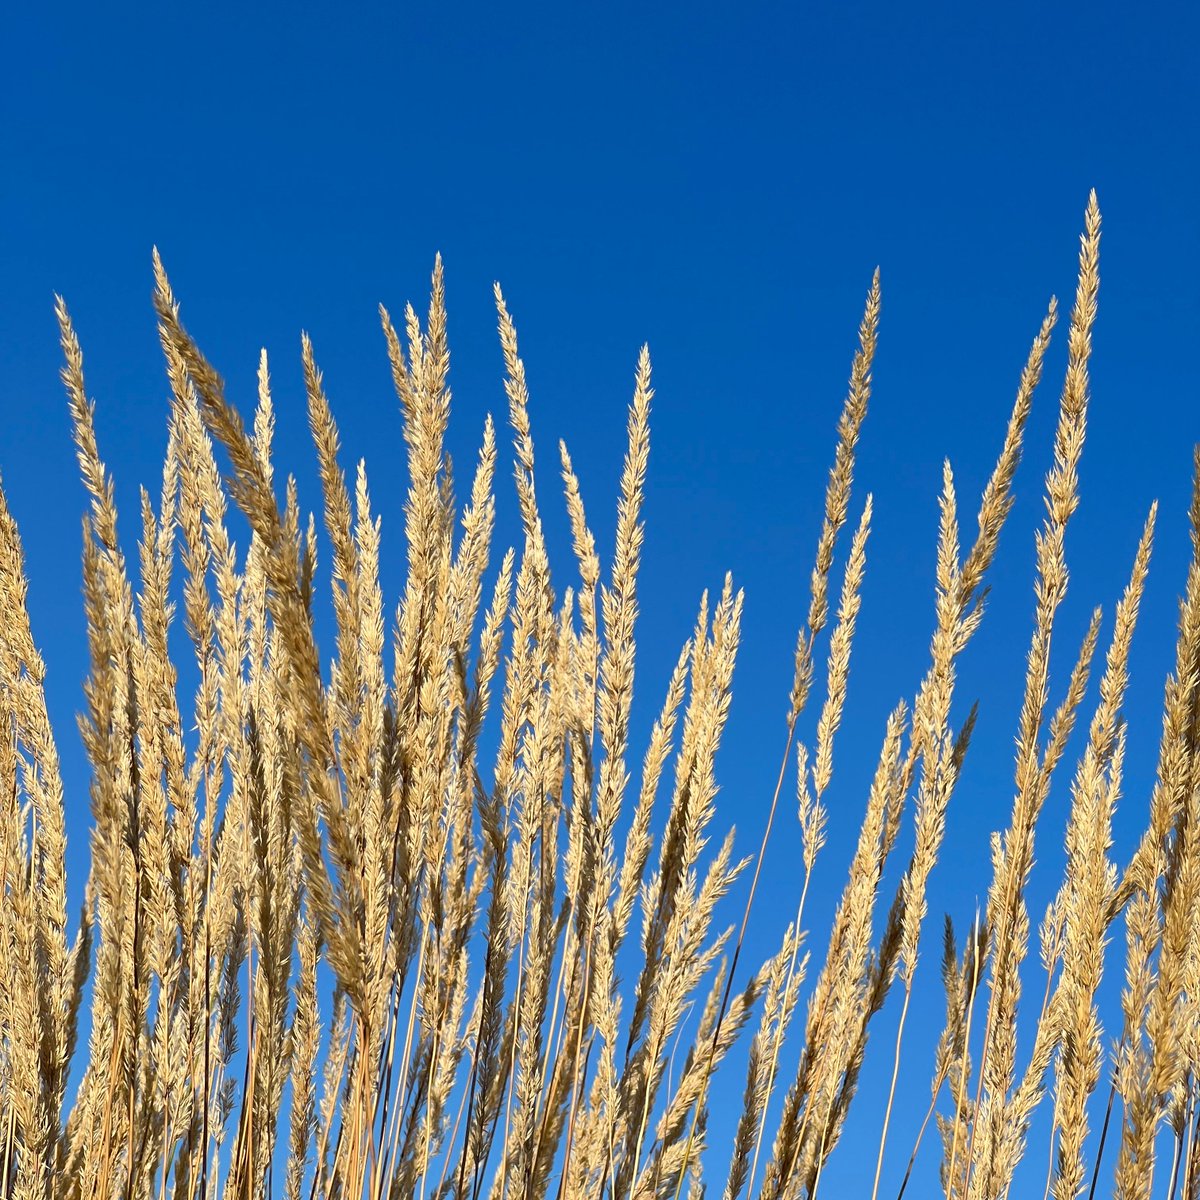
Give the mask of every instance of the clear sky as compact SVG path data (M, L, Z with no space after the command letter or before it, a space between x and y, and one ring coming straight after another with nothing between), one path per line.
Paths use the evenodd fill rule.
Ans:
M298 472L305 502L318 503L299 378L299 330L312 333L350 463L365 455L394 568L400 553L403 445L375 305L423 302L435 251L446 257L455 399L451 449L467 462L487 411L505 415L490 283L501 280L523 339L546 512L559 549L558 583L574 579L555 491L558 437L569 443L603 547L608 545L637 347L648 340L656 369L637 714L647 726L703 588L718 587L727 569L747 592L744 645L720 776L719 824L735 820L746 852L757 845L783 740L783 713L838 412L870 272L882 267L883 323L853 513L871 489L876 515L827 847L810 910L818 936L839 889L887 710L916 687L928 653L940 464L949 455L967 508L995 456L1026 351L1052 292L1069 305L1087 189L1097 188L1105 222L1089 442L1082 467L1082 509L1067 538L1073 589L1062 619L1064 660L1097 602L1111 615L1151 499L1161 500L1159 538L1133 664L1128 795L1118 822L1120 858L1143 823L1188 546L1186 522L1191 447L1200 437L1196 379L1198 16L1194 4L831 4L41 5L9 7L0 41L0 471L26 541L35 632L48 658L50 698L68 771L73 883L83 885L87 781L74 723L86 661L78 552L85 497L75 469L52 310L52 293L65 294L82 338L101 440L131 537L139 484L154 486L165 440L167 393L150 306L150 246L160 247L189 325L242 402L251 402L258 347L273 358L281 466ZM1005 823L1012 792L1011 748L1031 617L1033 542L1065 353L1062 325L1034 411L1016 506L996 565L989 617L963 664L960 700L982 699L980 729L949 823L950 852L936 870L918 1003L934 1006L911 1024L900 1087L924 1103L941 1009L936 960L942 911L966 926L986 888L987 836ZM828 1186L869 1183L894 1024L885 1012L850 1133L829 1167ZM794 827L789 800L768 861L749 954L768 954L795 906ZM1061 842L1065 787L1047 809L1033 907L1047 899ZM903 1112L891 1145L902 1169L913 1114ZM514 537L515 502L503 477L501 525Z

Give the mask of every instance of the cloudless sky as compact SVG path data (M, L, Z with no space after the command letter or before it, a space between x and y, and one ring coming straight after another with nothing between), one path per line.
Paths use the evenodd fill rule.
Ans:
M1195 368L1197 305L1197 7L1103 3L823 4L11 5L0 27L0 472L26 542L34 629L48 659L50 700L65 758L75 894L85 875L88 779L74 723L87 663L78 553L85 496L75 467L51 299L61 291L75 316L102 443L131 539L139 484L157 490L168 398L150 303L150 246L160 247L188 324L243 404L251 404L258 347L272 355L281 468L297 472L306 506L319 503L299 378L299 331L310 331L342 432L346 465L365 455L397 593L404 472L400 424L375 310L425 302L434 253L445 255L455 402L450 448L468 463L488 411L506 417L491 282L503 282L528 368L543 507L558 550L557 584L574 582L557 487L557 438L570 445L602 546L607 549L637 347L650 342L656 382L636 716L647 729L702 592L731 571L748 596L733 714L720 764L719 829L736 820L743 850L756 849L781 749L795 631L802 618L836 420L871 270L882 267L883 323L852 516L872 490L876 513L845 728L837 749L831 832L809 909L816 953L843 878L887 711L915 689L928 656L940 464L952 459L968 525L1003 432L1022 362L1052 292L1069 308L1087 190L1097 188L1105 222L1089 439L1082 467L1082 508L1067 537L1073 589L1062 617L1054 700L1094 604L1111 616L1151 500L1161 501L1158 544L1134 655L1128 781L1115 851L1122 861L1144 820L1186 559L1191 447L1200 437ZM950 816L949 849L936 869L922 963L887 1176L898 1180L927 1091L942 1004L936 971L942 911L966 927L986 892L988 835L1005 824L1012 794L1012 744L1031 620L1033 545L1065 354L1065 320L1048 360L984 626L963 662L956 721L981 697L980 727ZM879 1018L862 1095L822 1188L870 1189L896 1006ZM795 825L788 791L758 902L748 958L770 954L796 906ZM1067 778L1048 804L1031 904L1037 918L1057 881ZM743 1082L731 1070L714 1101L714 1137L727 1127ZM515 506L507 474L500 479L502 541L515 537ZM1031 1152L1040 1185L1045 1138Z

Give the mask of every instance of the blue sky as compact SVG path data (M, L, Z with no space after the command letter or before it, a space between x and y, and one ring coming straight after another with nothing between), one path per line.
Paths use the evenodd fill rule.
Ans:
M887 710L920 681L932 623L932 568L942 459L951 458L964 500L977 494L998 447L1022 362L1051 292L1069 304L1087 189L1097 188L1105 221L1090 431L1082 472L1083 505L1067 539L1072 573L1058 682L1094 603L1112 613L1151 499L1161 501L1158 544L1133 663L1128 795L1117 823L1121 858L1143 822L1188 545L1186 522L1191 447L1200 437L1193 358L1198 317L1196 8L1188 5L1089 5L833 4L285 6L31 6L9 13L0 47L0 474L27 543L31 603L67 769L76 888L82 887L87 780L74 724L86 662L78 548L83 507L62 389L51 293L65 294L82 337L101 441L131 533L139 484L154 485L165 439L166 390L150 303L150 246L161 248L189 325L243 402L251 402L258 346L270 351L279 419L278 459L318 502L300 387L298 333L311 332L350 461L365 455L393 564L398 560L403 447L375 307L423 301L435 251L446 258L455 401L451 449L468 462L487 411L505 414L490 283L501 280L522 336L548 521L561 549L559 583L572 580L564 518L555 503L557 438L568 440L602 544L607 546L636 352L648 340L656 367L638 709L647 724L704 587L718 587L727 569L747 592L745 633L721 775L720 822L736 821L746 850L757 845L782 742L784 703L855 329L873 267L883 268L882 330L853 511L871 489L876 513L827 849L810 911L818 932L837 895ZM1011 797L1011 749L1032 609L1033 544L1065 350L1061 327L1034 412L1016 506L997 560L989 616L963 664L960 700L983 699L978 736L950 821L951 852L936 870L923 978L901 1083L924 1100L940 1008L935 955L943 909L966 925L984 891L987 837L1004 823ZM794 908L794 827L787 804L767 865L749 954L767 954ZM865 1095L827 1181L852 1188L873 1163L880 1105ZM1064 813L1061 787L1047 809L1034 904L1050 893ZM889 1013L872 1050L876 1071L890 1069ZM502 480L501 521L514 537L515 501ZM904 1114L892 1143L901 1170L908 1144Z

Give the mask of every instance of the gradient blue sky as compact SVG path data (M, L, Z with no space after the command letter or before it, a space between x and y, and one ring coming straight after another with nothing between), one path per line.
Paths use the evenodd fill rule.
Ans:
M556 439L568 440L603 544L607 547L637 346L650 342L657 389L648 498L638 714L648 723L703 590L731 571L747 593L744 645L721 774L720 824L736 820L745 849L757 845L782 742L784 704L853 337L872 268L882 266L884 302L875 394L862 445L854 512L872 489L876 515L828 846L809 913L819 931L840 885L886 712L915 686L927 657L940 464L951 457L964 499L976 496L998 446L1022 362L1051 292L1069 304L1087 189L1097 187L1105 220L1092 408L1079 516L1068 537L1073 589L1063 616L1059 681L1095 603L1112 613L1150 500L1162 502L1159 538L1133 664L1128 796L1118 822L1121 857L1143 820L1188 545L1186 522L1191 446L1200 436L1194 371L1198 237L1196 6L1103 4L363 5L26 6L8 12L0 45L0 474L27 543L31 601L67 770L76 891L84 874L86 775L74 723L86 661L78 550L83 506L61 385L51 293L66 295L82 339L101 441L132 536L138 484L154 486L165 439L166 392L150 303L150 246L160 246L189 324L242 402L251 402L258 347L273 358L281 466L298 471L306 504L318 502L299 379L298 332L310 331L342 429L347 463L365 455L394 568L398 558L404 456L375 307L424 301L434 252L446 256L455 400L451 449L467 462L487 411L505 414L490 283L501 280L522 334L547 518L560 549L559 583L573 578L556 491ZM963 666L960 700L983 699L979 732L949 823L950 852L936 871L922 977L900 1086L920 1099L899 1115L889 1176L903 1170L913 1109L923 1107L940 1010L936 960L942 910L967 925L984 890L987 837L1004 823L1011 796L1011 748L1032 608L1031 564L1066 338L1058 337L1035 410L1015 509L995 568L990 613ZM794 827L789 800L768 861L750 953L767 954L795 906ZM826 1186L869 1185L881 1103L864 1095ZM1034 912L1049 896L1061 841L1065 786L1046 812ZM882 1016L865 1085L875 1090L890 1066L893 1013ZM514 537L515 502L502 479L501 525Z

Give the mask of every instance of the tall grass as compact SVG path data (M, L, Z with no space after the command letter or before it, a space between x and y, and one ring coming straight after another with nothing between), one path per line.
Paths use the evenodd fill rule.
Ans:
M876 1197L903 1194L936 1161L947 1198L1008 1197L1041 1109L1052 1156L1044 1191L1060 1200L1102 1190L1127 1199L1200 1193L1200 489L1191 512L1193 544L1148 825L1129 864L1111 860L1113 809L1121 792L1129 650L1150 561L1152 509L1105 647L1097 611L1067 680L1050 679L1051 644L1067 584L1067 542L1086 427L1101 222L1094 195L1086 216L1043 525L1037 534L1034 609L1007 827L994 839L988 901L970 931L944 930L945 1027L935 1046L916 1045L907 1026L930 890L976 714L954 723L957 661L983 624L986 587L1057 313L1052 303L1032 343L1003 441L968 537L949 465L944 471L929 668L888 719L838 906L823 934L806 927L805 897L825 839L873 508L854 494L855 451L867 413L881 299L877 276L867 298L837 438L764 839L747 858L719 830L714 762L730 708L743 601L731 582L701 602L648 738L630 736L652 385L648 352L636 364L612 560L602 563L567 447L558 458L579 578L558 591L541 519L526 381L513 319L496 289L523 540L514 550L494 552L497 431L487 422L465 505L458 507L446 452L449 356L440 260L426 317L380 313L408 452L407 573L394 608L380 586L380 533L363 467L348 480L312 345L303 341L303 375L323 494L324 539L272 465L272 391L264 353L251 424L227 402L221 378L185 329L162 262L154 260L159 331L172 398L160 496L142 493L137 562L127 560L71 318L58 303L66 387L86 489L84 592L91 661L80 725L91 768L91 869L78 928L67 915L65 795L16 527L0 495L0 703L8 733L0 753L0 1197L16 1200L314 1200L583 1198L814 1197L844 1136L868 1148ZM776 924L753 901L793 776L801 842L795 914L767 961L745 962L747 927ZM1022 996L1033 972L1028 891L1039 819L1058 775L1071 794L1065 874L1040 930L1044 995ZM886 1060L882 1118L846 1134L874 1019L889 1001L897 1010L895 1043L869 1043ZM931 1061L932 1095L915 1146L888 1142L902 1058ZM1119 1010L1101 1015L1104 946L1124 930L1127 972ZM336 644L325 672L315 633L327 578ZM717 1078L721 1085L732 1143L708 1144ZM178 606L195 663L172 658ZM232 542L233 504L253 531L243 553ZM1087 722L1079 761L1062 765L1073 729ZM1094 711L1081 711L1093 668L1101 677ZM723 1079L740 1041L739 1078Z

